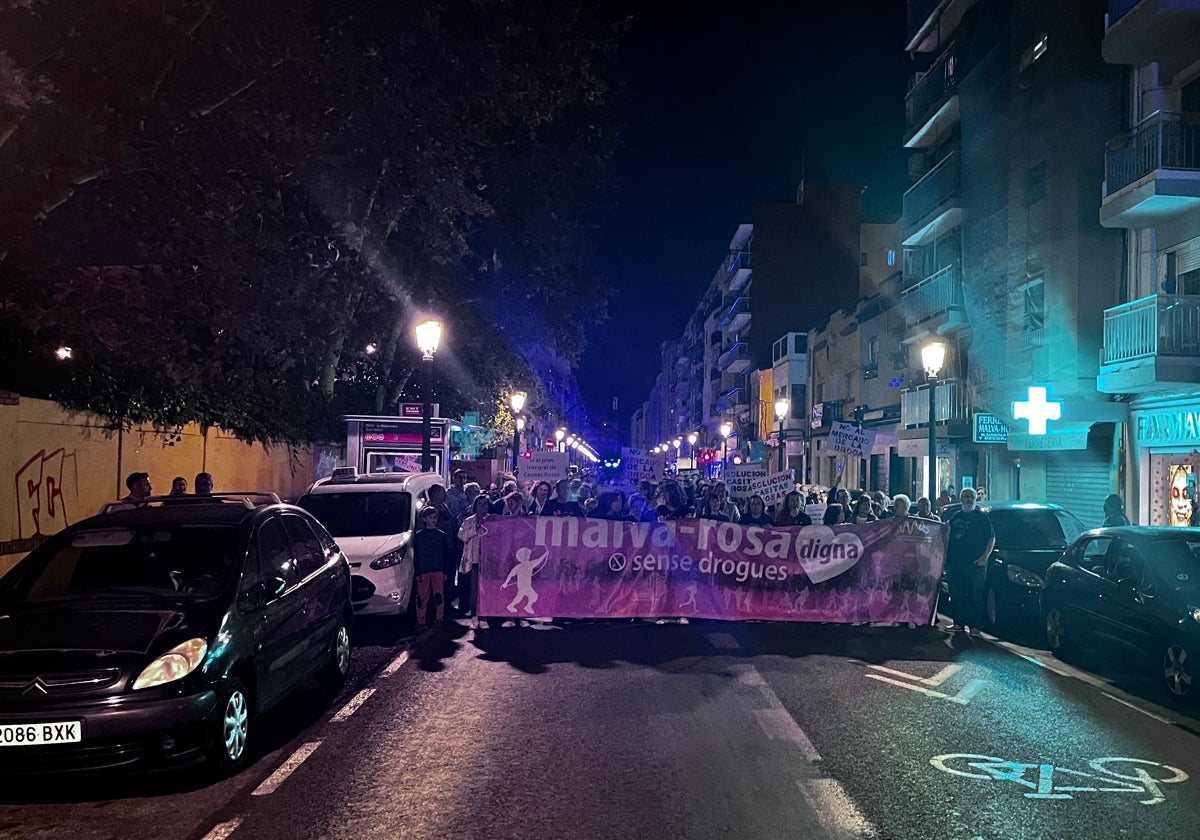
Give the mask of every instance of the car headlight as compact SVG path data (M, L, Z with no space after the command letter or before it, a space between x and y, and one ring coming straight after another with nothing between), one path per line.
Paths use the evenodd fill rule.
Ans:
M1031 588L1040 588L1044 585L1042 578L1026 569L1019 566L1008 565L1006 569L1006 573L1009 581L1015 584Z
M376 558L369 563L370 568L377 571L397 565L403 561L406 551L411 539L411 531L403 534L400 539L398 546L394 550L387 553Z
M134 690L157 686L181 679L195 670L202 662L207 652L207 642L200 638L195 638L178 645L156 659L142 671L133 684Z
M1194 621L1200 623L1200 606L1188 605L1186 609L1188 610L1189 614Z

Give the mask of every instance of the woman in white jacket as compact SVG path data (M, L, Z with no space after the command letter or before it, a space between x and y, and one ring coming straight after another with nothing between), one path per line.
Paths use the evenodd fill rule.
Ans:
M484 522L490 515L490 499L482 494L473 501L470 513L463 521L458 531L458 538L463 544L463 551L458 570L460 575L466 575L468 579L469 604L466 613L472 620L472 627L479 627L479 622L477 618L480 538L485 531Z

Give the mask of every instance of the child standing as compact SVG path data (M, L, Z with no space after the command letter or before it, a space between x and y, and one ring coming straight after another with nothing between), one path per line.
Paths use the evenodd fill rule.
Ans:
M417 609L416 624L418 631L429 625L428 612L431 605L435 607L435 621L441 623L444 619L444 574L443 567L446 555L446 534L437 527L439 511L432 506L426 506L420 513L422 527L413 535L414 563L417 587Z

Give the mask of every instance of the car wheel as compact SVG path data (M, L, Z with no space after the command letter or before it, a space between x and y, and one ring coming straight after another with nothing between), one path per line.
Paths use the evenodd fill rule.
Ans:
M210 758L211 767L219 775L228 775L239 769L245 763L251 713L250 697L244 684L238 678L231 678L218 697L218 703L214 716Z
M1070 655L1075 649L1075 644L1067 632L1067 626L1064 614L1059 606L1052 605L1045 610L1045 636L1048 648L1053 653L1060 656Z
M1167 646L1163 659L1163 675L1167 689L1175 698L1193 700L1196 696L1192 689L1193 673L1194 666L1191 660L1187 646L1180 642L1176 642Z
M999 597L995 587L991 584L987 584L984 593L984 615L985 629L994 630L1000 626L1002 619L1002 615L1000 610Z
M351 647L347 621L343 618L339 623L333 639L327 661L317 675L320 686L327 691L336 692L344 685L349 671L351 656Z

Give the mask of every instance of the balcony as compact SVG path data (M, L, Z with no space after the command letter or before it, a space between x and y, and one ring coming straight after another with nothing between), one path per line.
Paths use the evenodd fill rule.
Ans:
M1111 394L1138 393L1184 387L1194 388L1200 381L1200 296L1180 295L1153 295L1105 310L1100 372L1097 378L1097 391Z
M960 193L961 162L959 153L955 151L948 155L934 167L919 181L904 194L901 227L904 246L913 247L930 242L943 232L951 229L960 223L962 212Z
M743 386L738 386L721 393L716 403L717 413L733 412L734 413L749 410L749 402L747 396L747 389Z
M906 51L927 53L936 51L953 35L966 11L974 4L975 0L909 0L907 4L907 32Z
M728 333L740 333L750 326L751 319L750 300L745 297L738 297L724 312L718 322L718 329Z
M1183 214L1200 210L1200 113L1156 112L1141 123L1125 138L1114 138L1106 155L1106 174L1104 198L1100 211L1100 221L1103 226L1113 228L1135 228L1156 226Z
M914 341L929 332L948 333L968 326L965 309L960 264L955 262L903 290L900 297L901 306L909 328L910 340Z
M971 411L968 386L966 380L946 379L937 381L937 390L935 396L935 417L937 422L951 424L968 423L971 419ZM928 384L912 389L907 389L901 392L901 414L900 423L905 428L914 428L928 425L929 413L929 403Z
M739 374L745 374L752 366L752 355L749 345L745 342L735 342L735 343L719 356L717 362L718 369L724 373Z
M906 130L904 146L910 148L927 148L959 121L959 101L957 93L959 60L957 50L952 48L945 53L925 72L916 74L910 79L906 99Z
M1171 78L1200 57L1200 4L1193 0L1109 0L1106 31L1102 43L1102 56L1107 63L1140 66L1155 62L1159 62L1161 78Z
M731 261L728 271L729 275L729 291L737 292L743 289L752 276L753 260L751 251L739 251Z

